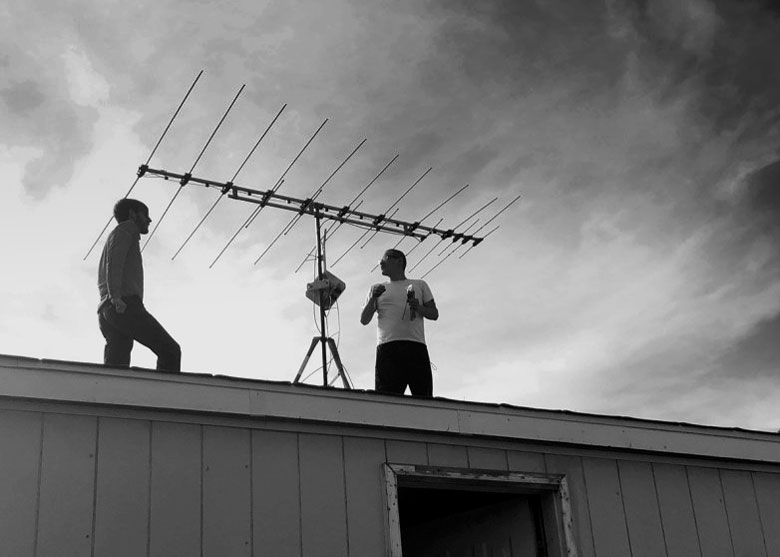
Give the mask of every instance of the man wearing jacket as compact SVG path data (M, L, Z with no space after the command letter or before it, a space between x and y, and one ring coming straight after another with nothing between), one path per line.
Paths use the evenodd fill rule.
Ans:
M105 338L104 363L111 366L126 367L130 366L130 353L136 340L157 354L157 370L179 373L181 365L181 350L179 345L153 316L145 308L143 302L144 281L142 259L140 249L140 235L148 233L150 221L148 207L140 201L124 198L117 202L114 208L114 216L118 224L109 235L100 258L98 273L98 285L100 296L98 312L100 330Z

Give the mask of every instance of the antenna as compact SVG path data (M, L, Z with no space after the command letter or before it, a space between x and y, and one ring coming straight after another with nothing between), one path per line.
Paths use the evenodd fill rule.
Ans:
M228 184L232 184L235 180L248 161L272 127L276 122L288 104L284 104L268 126L250 151L231 179L229 180ZM171 259L174 260L201 226L206 219L216 207L217 204L222 200L230 188L222 188L220 195L206 213L176 252Z
M382 169L367 185L363 187L360 191L343 209L345 212L349 211L356 202L379 178L398 158L399 154L396 154ZM331 236L345 223L342 221L337 224L333 223L327 230L327 233ZM297 273L302 266L312 255L316 249L316 245L304 259L295 271ZM356 208L363 204L362 200L354 207Z
M422 222L458 195L467 188L469 187L469 183L465 185L442 202L420 219L419 219L418 223ZM404 235L393 247L395 250L406 238ZM418 242L406 255L407 257L418 246L423 242ZM376 263L370 272L373 272L380 264ZM442 222L443 218L438 221L437 225Z
M313 201L318 197L328 183L333 177L365 143L367 140L363 139L345 159L328 177L321 185L306 201ZM265 249L259 257L255 260L254 264L256 265L278 240L282 235L286 235L299 220L304 215L301 211L295 216L291 220Z
M264 199L266 194L271 195L275 194L284 182L284 178L303 153L329 120L325 119L299 152L277 181L272 189L263 194ZM261 210L265 207L265 203L261 203L253 211L242 225L238 229L208 267L212 268L226 250L232 243L241 231L249 226L259 214Z
M180 185L168 204L152 230L148 235L144 244L141 248L142 253L153 236L172 205L185 185L189 182L189 178L216 134L219 129L245 87L245 83L240 88L215 128L202 149L189 171L180 180Z
M140 168L147 167L160 145L163 139L168 132L173 122L178 115L198 81L203 73L202 69L198 74L166 126L146 161ZM108 219L106 224L101 231L95 241L84 256L83 260L87 259L103 235L110 225L113 218L113 216ZM140 169L133 183L123 198L127 198L133 190L144 173Z
M277 121L287 105L283 105L262 134L230 180L224 181L192 175L195 168L244 89L242 85L188 172L176 172L148 166L150 159L139 167L137 180L146 175L179 182L179 186L152 232L156 230L185 185L219 189L219 196L172 257L176 258L181 251L223 198L252 204L254 208L208 267L212 268L240 232L249 227L265 207L293 212L292 217L256 260L256 265L281 237L288 234L304 216L314 217L316 244L295 272L313 255L316 262L317 279L307 285L307 295L319 308L319 334L313 337L307 353L293 382L298 383L317 345L321 346L323 387L331 386L340 376L344 388L351 388L334 340L328 336L326 313L346 286L327 269L325 254L326 241L343 225L363 229L363 234L333 264L337 263L370 233L373 234L361 245L363 249L379 232L401 236L396 246L407 237L418 241L409 254L432 235L440 240L419 260L413 269L421 263L443 242L449 242L439 256L450 250L426 275L464 246L469 246L468 252L497 230L497 226L483 237L477 236L479 232L517 201L518 196L473 233L468 232L480 222L476 216L498 199L492 199L454 227L442 229L443 216L431 227L423 222L470 186L465 185L436 206L417 221L407 221L397 217L399 203L432 171L431 166L416 179L383 213L375 214L362 210L363 195L398 158L397 154L369 181L347 205L334 205L324 202L320 198L326 186L334 176L357 152L368 141L364 138L307 198L298 198L278 193L288 173L328 122L327 117L317 128L270 189L263 191L236 184L236 179L252 155ZM339 372L332 382L328 381L328 348Z
M411 272L432 252L446 239L451 238L453 242L461 238L455 238L458 236L463 237L462 234L456 234L455 230L473 218L497 200L499 198L494 198L478 209L465 219L448 231L446 235L441 235L439 240L409 271ZM472 245L476 245L480 242L477 242Z

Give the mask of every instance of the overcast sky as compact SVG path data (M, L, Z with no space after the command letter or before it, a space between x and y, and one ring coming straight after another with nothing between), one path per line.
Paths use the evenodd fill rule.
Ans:
M780 15L768 0L423 1L335 0L211 1L6 0L0 8L0 230L3 264L0 286L0 353L100 363L104 343L97 326L96 251L82 259L111 214L112 204L125 194L196 75L203 75L149 165L186 173L241 85L247 86L194 171L199 176L227 182L282 105L287 107L235 182L258 190L270 189L323 119L329 121L287 175L280 193L302 198L312 193L364 138L368 141L326 186L321 201L346 205L396 154L398 158L366 194L361 210L380 214L430 167L434 168L400 204L397 218L414 221L467 183L471 186L426 222L453 226L494 197L496 210L520 194L521 200L494 222L501 228L464 258L450 257L427 277L442 316L426 325L436 395L451 398L777 431L780 426L780 69ZM219 193L191 186L183 190L145 250L146 305L181 343L184 370L291 382L317 329L313 307L303 294L315 266L294 272L315 241L314 221L305 218L258 263L253 263L291 216L268 208L210 270L209 265L253 208L225 198L175 261L173 255ZM328 323L356 388L372 389L376 323L361 327L358 316L369 287L383 278L371 267L398 238L379 234L363 249L356 248L330 270L348 284ZM131 195L148 203L155 224L178 185L144 177ZM343 226L327 243L328 259L334 262L363 232ZM132 364L154 368L154 355L137 345ZM439 261L436 251L409 276L419 277ZM431 238L410 256L410 266L435 243ZM317 356L304 374L316 371Z

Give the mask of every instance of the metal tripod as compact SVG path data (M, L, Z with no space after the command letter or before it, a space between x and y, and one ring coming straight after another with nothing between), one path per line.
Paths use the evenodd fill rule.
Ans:
M341 361L335 341L327 335L326 324L326 305L330 307L328 298L330 294L324 289L319 289L320 335L312 338L310 346L293 382L298 383L318 343L321 344L322 367L323 377L323 386L328 387L327 349L329 348L337 369L337 376L334 381L340 376L345 389L352 389L346 375ZM326 267L324 248L324 242L321 226L322 213L315 208L314 215L316 223L317 249L316 257L319 282L324 280Z

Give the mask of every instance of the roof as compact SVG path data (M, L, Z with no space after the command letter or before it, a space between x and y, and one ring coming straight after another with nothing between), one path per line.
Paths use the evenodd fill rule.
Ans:
M0 398L20 400L117 406L134 408L314 422L328 424L484 437L540 443L572 444L580 446L775 463L780 463L780 436L775 433L632 418L452 400L441 398L427 399L405 396L384 395L370 391L347 390L299 384L188 373L172 374L137 368L112 368L96 364L37 359L0 354Z

